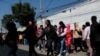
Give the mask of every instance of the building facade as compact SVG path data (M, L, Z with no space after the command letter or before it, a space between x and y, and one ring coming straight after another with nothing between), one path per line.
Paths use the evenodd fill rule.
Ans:
M100 17L100 5L99 7L100 3L100 0L89 0L83 3L81 3L72 7L65 9L59 12L47 17L42 19L42 23L41 24L41 19L39 20L37 20L37 24L38 26L42 24L45 26L44 21L48 19L52 21L50 22L54 25L58 25L59 23L59 21L63 21L66 25L69 24L71 25L71 28L73 28L73 23L77 22L77 24L78 22L80 26L84 24L85 22L89 21L90 23L91 16L97 16L98 20L99 23Z

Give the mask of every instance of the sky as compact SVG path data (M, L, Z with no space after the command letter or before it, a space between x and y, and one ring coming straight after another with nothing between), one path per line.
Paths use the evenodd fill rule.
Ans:
M82 2L87 1L85 0L41 0L42 2L42 11L47 11L48 9L48 12L43 13L43 16L51 15L56 12L64 9L74 5L77 4L81 3ZM11 6L14 5L14 4L19 2L19 0L0 0L0 24L1 26L1 21L4 15L7 14L11 14L12 13L11 10ZM40 14L39 15L40 9L40 0L21 0L22 3L27 2L29 2L32 8L33 7L37 9L35 9L36 15L37 18ZM64 5L64 6L63 7L63 5Z

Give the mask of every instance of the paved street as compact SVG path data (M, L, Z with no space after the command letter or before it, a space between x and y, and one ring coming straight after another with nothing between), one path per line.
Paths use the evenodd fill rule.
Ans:
M28 46L26 45L19 45L19 49L17 53L18 55L19 56L28 56ZM0 56L6 56L7 55L7 51L8 49L5 45L4 47L0 47ZM87 56L85 54L87 53L79 52L79 53L73 54L69 54L69 56ZM39 48L36 48L37 52L38 52L39 56L46 56L46 52L44 51L42 51L42 52L37 49Z
M0 45L0 56L7 56L7 50L8 50L7 46L1 47ZM17 53L18 56L28 56L28 51L27 50L23 50L19 49ZM20 47L22 46L19 47L26 49L24 48L29 49L25 47L27 46L23 47L24 46ZM40 56L44 56L46 55L40 54L38 55Z

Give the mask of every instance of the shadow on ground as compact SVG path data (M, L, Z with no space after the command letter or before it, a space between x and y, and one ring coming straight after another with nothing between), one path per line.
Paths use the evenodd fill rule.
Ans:
M0 56L7 56L8 47L7 46L3 46L1 47L0 45ZM28 51L20 50L18 50L17 55L20 56L28 56ZM45 56L47 55L39 54L37 55L41 56Z

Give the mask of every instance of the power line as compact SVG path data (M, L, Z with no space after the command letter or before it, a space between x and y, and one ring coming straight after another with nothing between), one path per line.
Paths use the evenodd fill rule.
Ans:
M50 0L49 4L47 5L46 9L48 9L51 4L53 0Z
M75 4L81 0L79 0L66 4L59 6L52 8L51 8L47 10L42 11L43 13L44 14L49 11L54 10L52 11L59 9L66 7L68 7L70 5Z
M75 3L80 2L80 0L79 0L66 4L59 6L52 8L51 8L47 10L42 11L43 14L45 14L45 13L53 10L53 11L58 9L59 10L60 10L65 7L69 8L67 7L70 5L71 6L73 4L77 4ZM39 18L41 16L36 17Z

